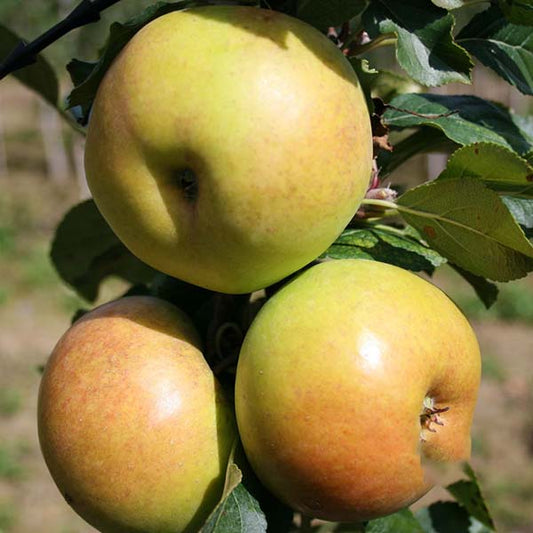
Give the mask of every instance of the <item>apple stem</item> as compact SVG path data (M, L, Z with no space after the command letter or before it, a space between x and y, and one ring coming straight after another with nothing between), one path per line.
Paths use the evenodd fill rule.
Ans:
M449 411L450 407L448 406L442 408L438 408L434 406L433 400L427 398L424 402L424 406L423 411L420 417L421 428L430 432L435 433L438 431L431 424L435 424L439 426L445 426L444 422L439 418L439 414ZM421 435L421 439L424 443L426 439Z

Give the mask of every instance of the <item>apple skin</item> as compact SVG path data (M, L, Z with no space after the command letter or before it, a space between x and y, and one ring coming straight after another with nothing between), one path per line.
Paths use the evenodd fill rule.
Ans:
M244 293L263 288L294 272L320 255L338 236L355 213L368 187L372 161L372 141L368 110L355 73L346 58L333 43L313 27L278 12L243 6L209 6L168 13L142 28L116 58L99 86L89 121L85 160L87 180L96 204L115 233L136 256L158 270L191 283L224 293Z
M425 467L434 462L455 462L468 459L470 451L470 428L480 380L480 354L476 338L466 319L444 293L422 278L394 266L366 260L337 260L313 266L275 294L259 312L245 338L237 368L235 401L238 426L244 449L253 469L264 484L279 498L293 508L310 516L335 521L363 521L390 514L414 502L431 488ZM442 425L421 418L425 398L431 399L434 408L450 408L436 416Z
M137 296L123 298L102 306L85 315L70 328L57 344L46 366L39 392L38 413L39 436L42 452L56 485L75 511L98 530L106 533L197 532L221 496L229 454L237 434L232 407L225 400L219 385L200 352L197 334L186 315L169 303L150 297Z

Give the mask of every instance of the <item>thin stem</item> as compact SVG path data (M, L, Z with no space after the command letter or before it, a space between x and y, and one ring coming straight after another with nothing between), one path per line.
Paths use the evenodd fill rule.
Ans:
M307 533L311 532L312 530L311 524L312 518L302 513L300 513L301 523L300 521L300 526L299 530L302 532Z
M406 213L414 216L438 221L439 222L450 224L472 232L484 237L491 237L475 228L456 220L448 218L440 214L416 210L384 200L363 199L362 205L363 204L373 205L393 209L399 214Z
M100 12L121 0L82 0L70 13L69 15L30 43L21 40L10 53L0 66L0 80L12 72L29 65L33 64L37 59L37 55L50 45L74 29L100 20Z
M401 208L397 204L391 201L386 200L372 199L366 198L362 200L361 205L368 205L380 207L396 212Z
M349 51L349 57L359 56L372 50L381 47L391 45L395 43L397 39L396 35L391 32L382 34L381 34L372 40L367 43L351 47Z

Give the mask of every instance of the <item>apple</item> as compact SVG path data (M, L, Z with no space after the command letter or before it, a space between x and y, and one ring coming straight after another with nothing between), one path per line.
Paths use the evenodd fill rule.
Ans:
M102 532L161 533L196 532L221 497L229 454L236 436L233 408L225 399L219 385L202 355L197 334L187 316L167 302L146 295L121 298L87 313L67 331L57 344L46 366L39 391L38 422L41 449L53 479L66 500L81 517Z
M258 313L245 338L237 368L235 399L237 422L244 449L252 467L260 479L275 495L293 508L307 515L333 521L363 521L386 515L409 505L423 495L431 486L428 469L433 463L454 463L468 458L470 451L470 428L480 380L480 354L476 338L468 322L447 296L429 282L398 267L366 260L339 260L319 264L308 269L274 295Z
M156 269L196 285L226 293L247 293L274 283L314 260L337 238L356 211L366 191L371 174L372 144L369 116L360 85L348 60L329 39L307 24L275 11L243 6L206 6L168 13L145 26L130 41L111 65L98 89L89 121L85 158L87 180L97 206L116 234L135 255Z

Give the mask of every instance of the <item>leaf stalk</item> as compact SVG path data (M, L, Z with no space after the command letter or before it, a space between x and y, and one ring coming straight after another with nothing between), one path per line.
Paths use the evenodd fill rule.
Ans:
M348 57L354 57L362 55L370 51L381 47L395 44L397 40L396 34L392 32L384 33L379 35L370 41L366 43L358 45L351 46L349 50Z

